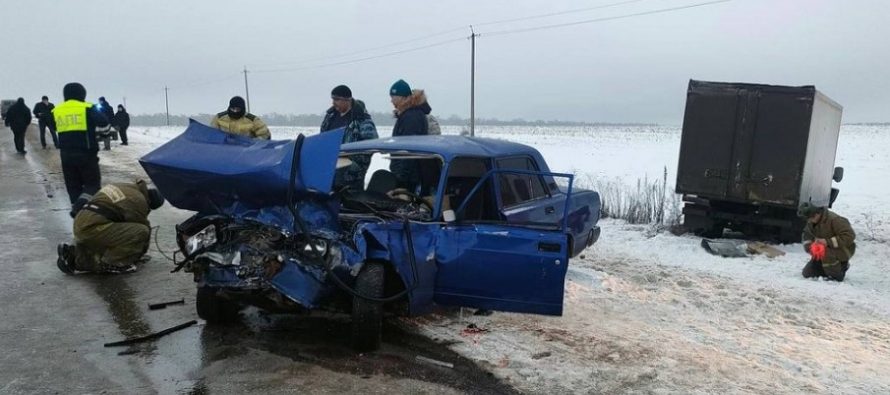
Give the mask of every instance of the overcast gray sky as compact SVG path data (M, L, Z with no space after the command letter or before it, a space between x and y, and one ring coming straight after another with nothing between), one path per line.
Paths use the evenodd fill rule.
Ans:
M426 91L436 115L469 115L470 44L468 24L477 25L476 116L483 117L681 124L688 79L800 85L811 84L844 106L844 122L889 121L890 95L890 0L740 0L683 10L513 34L490 34L499 31L612 17L699 3L709 0L639 0L618 6L506 23L484 23L617 3L622 0L569 1L565 0L357 1L90 1L86 2L0 0L0 24L4 40L0 64L0 98L25 97L30 106L44 94L59 103L63 84L74 80L85 84L90 101L103 94L115 105L125 98L131 113L164 112L164 85L169 86L170 110L175 114L222 112L232 95L244 95L243 67L248 69L252 113L320 113L329 106L330 88L343 82L374 111L389 111L388 87L399 77ZM349 64L329 65L453 40L441 45ZM447 33L394 46L386 46L443 32Z

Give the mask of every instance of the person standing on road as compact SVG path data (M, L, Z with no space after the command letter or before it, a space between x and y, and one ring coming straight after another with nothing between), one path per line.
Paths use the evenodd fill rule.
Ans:
M260 118L250 113L246 113L246 105L244 99L239 96L234 96L230 101L227 111L219 112L211 121L211 126L228 133L261 139L270 139L271 135L268 128Z
M379 138L376 127L363 102L353 98L350 88L344 85L339 85L332 90L331 95L332 105L327 111L320 128L321 133L345 127L342 143L346 143ZM361 191L364 186L364 179L370 163L370 156L356 155L350 157L353 162L349 167L337 170L335 185L347 186L351 189Z
M136 271L135 263L145 255L149 246L151 227L148 217L151 210L155 210L163 205L164 199L157 189L148 188L144 181L140 180L134 183L117 183L104 186L83 207L78 207L73 227L75 245L61 244L57 247L57 267L66 274L73 274L78 271L104 273L122 273Z
M79 83L74 82L65 85L63 89L64 102L56 107L52 111L58 134L61 160L63 175L72 208L78 200L87 199L98 191L101 185L101 176L99 166L97 132L110 130L109 122L94 105L85 102L86 96L86 89ZM70 214L74 217L75 212L73 208Z
M25 103L23 98L18 98L15 104L9 107L4 120L5 124L11 128L14 136L14 142L15 148L18 153L23 155L27 153L24 147L25 134L32 119L31 112Z
M856 248L855 239L855 233L847 219L825 208L803 203L799 210L799 215L807 219L802 238L805 251L809 253L812 258L801 271L804 278L822 277L839 282L843 281L850 265L849 261L855 253Z
M100 111L106 118L109 122L113 119L114 115L114 111L113 107L109 104L103 96L98 99L97 106Z
M127 146L128 144L127 130L130 124L130 118L126 110L123 105L118 104L117 111L113 118L112 125L117 128L121 141L121 145Z
M52 111L54 108L54 104L50 102L47 96L42 96L42 100L34 105L33 114L37 118L40 135L41 144L43 149L47 148L45 136L47 127L49 130L53 141L54 147L58 149L58 140L52 115Z

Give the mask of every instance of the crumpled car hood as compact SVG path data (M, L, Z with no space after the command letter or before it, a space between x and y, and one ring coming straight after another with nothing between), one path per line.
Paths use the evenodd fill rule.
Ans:
M140 158L140 164L169 203L178 208L208 214L219 214L237 216L246 210L282 206L286 207L288 187L296 140L258 140L227 133L191 120L189 126L182 134ZM315 197L330 194L343 131L341 129L307 137L303 141L299 159L295 187L296 196L298 201L311 192Z

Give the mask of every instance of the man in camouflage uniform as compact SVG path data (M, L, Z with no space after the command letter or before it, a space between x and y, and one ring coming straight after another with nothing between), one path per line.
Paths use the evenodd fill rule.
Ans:
M345 127L342 143L346 143L379 138L375 125L363 102L353 98L350 88L344 85L339 85L333 89L331 93L332 105L327 111L320 129L322 133ZM349 158L353 162L347 167L338 169L335 176L335 185L341 188L347 186L350 190L361 191L364 187L364 179L370 163L370 155L353 155Z
M58 249L58 256L57 264L60 270L67 274L72 274L76 271L104 273L120 273L134 271L136 262L148 251L150 236L150 223L147 218L150 211L159 208L165 200L156 189L148 189L144 181L134 183L119 183L106 185L101 189L82 207L77 207L73 230L76 245L59 244Z
M211 126L228 133L266 140L270 139L271 135L269 130L265 123L258 117L250 113L246 112L245 100L239 96L235 96L230 101L228 109L215 115L211 121Z
M799 215L808 219L802 235L804 249L814 257L804 267L802 274L804 278L825 277L830 280L843 281L846 272L849 268L849 261L856 251L855 233L847 219L825 208L803 203L800 208Z

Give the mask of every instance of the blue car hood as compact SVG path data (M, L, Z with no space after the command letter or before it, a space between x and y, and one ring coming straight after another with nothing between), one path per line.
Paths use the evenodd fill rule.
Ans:
M176 208L208 214L238 215L250 210L286 206L288 187L296 140L259 140L227 133L190 119L189 127L180 135L142 157L140 163L161 193ZM331 191L343 130L340 129L304 138L300 152L294 191L298 197L308 194L327 195Z

